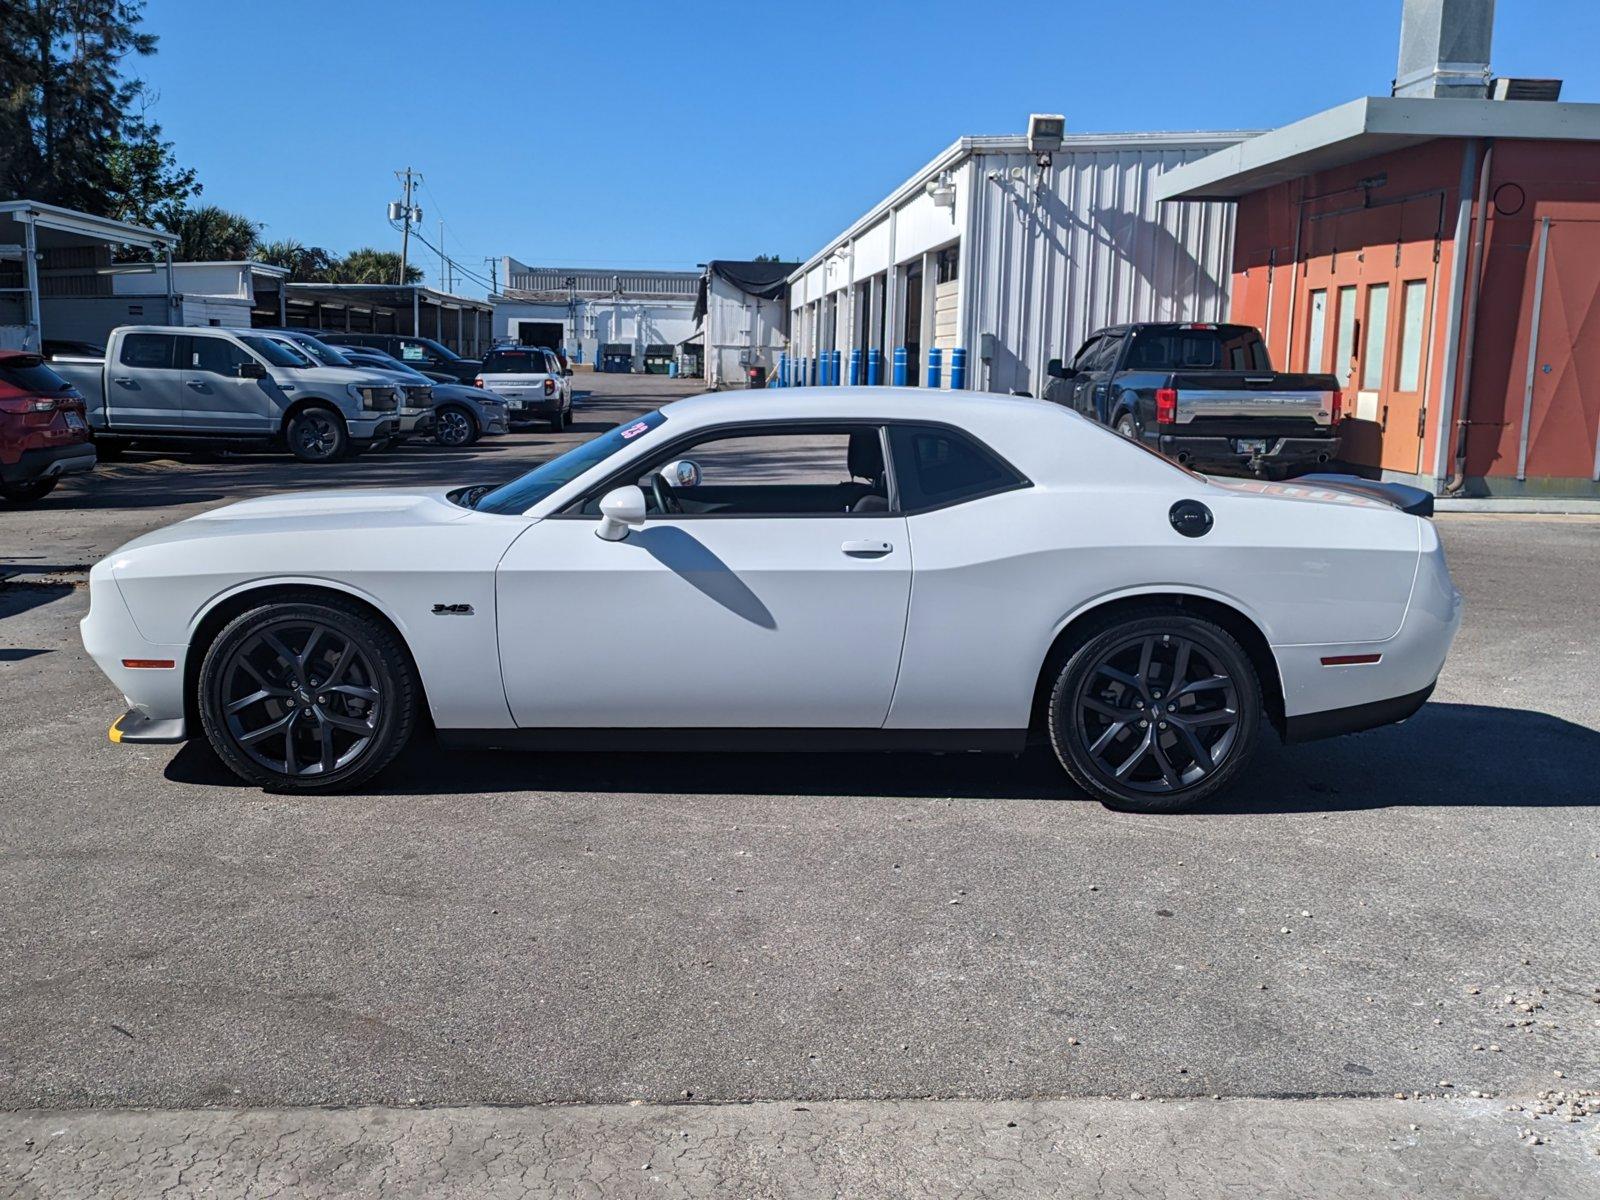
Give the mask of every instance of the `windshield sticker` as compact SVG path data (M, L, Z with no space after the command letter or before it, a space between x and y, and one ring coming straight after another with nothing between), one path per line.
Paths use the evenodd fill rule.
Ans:
M629 439L647 431L651 426L643 421L639 421L626 429L622 430L620 436L625 440Z

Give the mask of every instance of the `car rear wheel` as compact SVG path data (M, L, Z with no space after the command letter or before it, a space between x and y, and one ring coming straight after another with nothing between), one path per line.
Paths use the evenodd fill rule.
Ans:
M564 407L556 413L550 420L550 426L553 432L562 432L567 427L569 419L569 413Z
M1055 754L1074 782L1110 807L1129 811L1170 812L1186 808L1227 789L1246 763L1258 739L1262 702L1260 682L1248 655L1228 631L1212 622L1175 610L1151 609L1119 616L1090 630L1059 665L1049 701L1048 727Z
M471 412L458 405L449 405L438 410L436 414L435 439L440 445L451 447L465 447L477 442L480 432Z
M333 410L320 406L312 406L300 410L291 417L286 431L289 448L296 458L304 462L333 462L345 457L349 449L348 433L341 417Z
M409 656L396 634L357 605L329 597L311 596L265 604L239 615L224 628L206 652L199 676L199 709L205 734L222 761L244 780L272 791L328 791L355 786L384 768L403 748L414 727L419 688Z
M0 498L8 503L20 505L28 504L43 498L55 489L59 480L55 478L46 478L20 483L0 483Z
M1129 440L1138 440L1138 431L1131 414L1125 414L1116 422L1116 432Z

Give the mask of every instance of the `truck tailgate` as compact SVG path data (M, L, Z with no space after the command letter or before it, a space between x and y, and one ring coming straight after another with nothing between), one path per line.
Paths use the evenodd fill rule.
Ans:
M1173 375L1172 384L1177 393L1176 425L1197 421L1276 418L1328 427L1333 423L1334 400L1339 390L1334 376L1281 373L1238 373L1210 372Z

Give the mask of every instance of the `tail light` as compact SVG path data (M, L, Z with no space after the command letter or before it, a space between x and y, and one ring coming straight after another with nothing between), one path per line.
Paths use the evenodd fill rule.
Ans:
M1332 395L1330 407L1331 417L1330 424L1336 425L1342 420L1342 392L1336 391Z
M545 396L551 396L555 394L556 388L555 380L547 378L544 382L543 387Z
M31 413L46 413L55 411L58 402L54 397L27 397L0 399L0 411L10 414L19 415Z
M1158 388L1155 393L1156 419L1157 424L1170 424L1176 422L1177 404L1177 390L1173 388Z

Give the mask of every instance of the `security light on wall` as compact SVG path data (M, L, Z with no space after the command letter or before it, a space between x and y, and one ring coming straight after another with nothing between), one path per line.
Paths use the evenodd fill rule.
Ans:
M1059 114L1042 114L1036 113L1030 115L1028 129L1028 147L1030 152L1036 154L1048 154L1061 149L1064 140L1065 126L1065 117Z
M925 185L925 191L936 206L953 208L955 201L956 190L953 179L948 172L942 172L937 178L929 179Z

